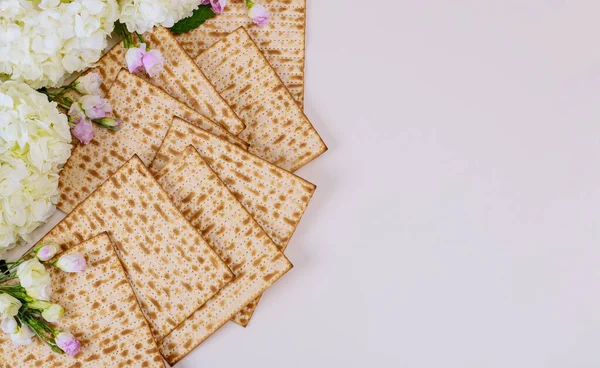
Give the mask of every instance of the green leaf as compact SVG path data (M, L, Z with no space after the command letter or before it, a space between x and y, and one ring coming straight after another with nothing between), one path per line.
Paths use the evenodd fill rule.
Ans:
M181 20L175 24L169 29L174 33L179 34L188 32L196 28L202 24L207 20L214 17L215 15L210 5L200 5L193 13L190 17Z

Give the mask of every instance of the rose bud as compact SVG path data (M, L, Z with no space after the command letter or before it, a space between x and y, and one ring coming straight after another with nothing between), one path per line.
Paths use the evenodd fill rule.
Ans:
M59 258L53 265L65 272L75 273L83 271L86 269L86 262L84 257L80 254L76 253L65 255Z
M44 262L49 260L57 254L59 250L59 246L55 243L53 242L50 242L42 244L36 248L36 256L39 260Z
M80 350L81 346L80 342L74 337L71 333L62 331L58 333L55 338L55 341L58 347L64 351L67 355L73 356L77 355Z

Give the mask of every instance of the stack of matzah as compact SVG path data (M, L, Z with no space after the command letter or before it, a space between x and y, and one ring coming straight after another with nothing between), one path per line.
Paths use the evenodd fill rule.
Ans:
M248 24L243 0L231 3L231 10L189 33L175 37L166 29L156 29L145 37L152 48L159 49L167 62L164 70L155 78L131 75L125 68L123 47L117 44L91 69L103 75L103 88L116 116L124 121L119 132L96 128L96 138L88 145L78 145L61 173L59 208L68 215L39 241L56 241L66 253L75 247L87 254L90 272L56 291L55 296L71 310L64 320L88 346L77 359L80 366L119 365L162 366L157 351L171 364L175 364L229 320L247 326L263 292L293 267L283 253L317 187L292 173L328 149L302 110L304 47L304 0L272 1L266 4L274 18L264 30ZM115 348L103 345L106 318L112 318L121 339L135 338L140 341L138 350L122 352L120 339L110 339ZM114 285L114 289L91 293L71 305L62 300L89 285ZM51 358L41 353L34 364L44 364ZM26 348L11 353L14 357L28 354ZM0 350L9 351L6 341L0 340ZM122 315L123 307L133 314Z

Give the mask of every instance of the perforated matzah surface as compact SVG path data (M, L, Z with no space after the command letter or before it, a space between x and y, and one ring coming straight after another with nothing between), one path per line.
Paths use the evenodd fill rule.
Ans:
M160 51L165 61L164 68L158 76L151 78L145 73L135 74L152 84L165 90L168 94L184 103L199 113L220 124L232 133L237 135L244 128L243 124L233 111L216 91L200 70L167 29L160 27L155 27L153 31L143 35L149 46ZM106 94L114 82L121 68L127 68L125 57L126 50L120 42L99 60L95 67L85 73L95 71L102 75L103 81L101 88Z
M311 123L297 104L244 28L241 27L199 55L195 60L212 83L247 126L238 136L250 144L249 151L285 169L293 172L325 152L327 147Z
M228 188L264 229L269 236L280 248L284 249L290 240L316 188L315 185L252 154L180 119L175 118L155 158L150 167L151 172L156 173L170 161L180 155L188 145L193 145L207 163Z
M57 329L71 332L82 344L81 351L74 357L54 353L36 337L32 345L17 347L10 340L8 335L0 332L0 367L21 368L42 367L46 368L105 367L164 367L163 359L153 338L148 324L143 315L111 242L106 234L101 234L71 249L66 253L77 252L85 256L88 268L79 274L68 274L53 268L48 269L52 280L52 301L61 304L65 309L65 314L62 319L52 325Z
M169 127L174 116L178 116L190 122L243 147L248 145L221 127L168 95L161 90L122 69L108 94L108 98L113 108L114 114L124 120L121 129L116 132L106 129L95 127L96 137L87 145L78 145L73 149L72 154L61 172L59 184L60 197L58 206L63 212L68 213L102 183L132 155L137 154L147 166L152 161Z
M171 365L182 358L241 310L251 301L257 297L291 268L291 264L258 224L221 181L192 146L188 146L180 157L172 161L156 175L157 180L169 195L175 205L234 272L235 278L197 311L160 342L161 351Z
M65 249L105 230L115 245L143 311L157 340L161 339L221 289L234 275L170 201L166 194L137 156L133 156L102 185L39 241L53 240Z
M270 12L270 23L262 28L255 25L247 15L245 0L229 0L224 13L219 15L192 31L175 36L189 54L194 57L234 30L241 26L246 27L263 53L277 72L298 103L302 106L304 94L304 68L306 5L305 0L263 0L259 2Z

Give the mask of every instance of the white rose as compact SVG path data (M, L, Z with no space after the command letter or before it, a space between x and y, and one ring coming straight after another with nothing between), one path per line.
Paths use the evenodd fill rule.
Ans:
M51 293L51 288L50 283L47 283L47 284L36 286L26 289L27 295L32 298L38 300L47 301L50 299Z
M50 281L50 277L45 268L39 261L36 257L24 262L18 266L16 274L20 281L22 287L28 289L47 285Z
M76 87L77 91L84 95L94 95L101 96L102 94L100 87L102 83L102 79L99 73L95 72L91 72L77 79L77 83Z
M8 317L1 320L0 325L0 329L4 332L8 334L13 334L17 331L18 325L15 318L13 317Z
M22 305L20 301L8 294L0 293L0 315L3 319L16 316L18 312Z
M18 328L16 332L10 335L12 340L14 344L19 345L29 345L32 343L32 339L35 335L35 334L29 327L25 325L21 325L20 328Z
M52 304L51 306L46 309L42 312L42 317L47 321L51 323L57 322L63 315L64 311L63 307L57 304Z

